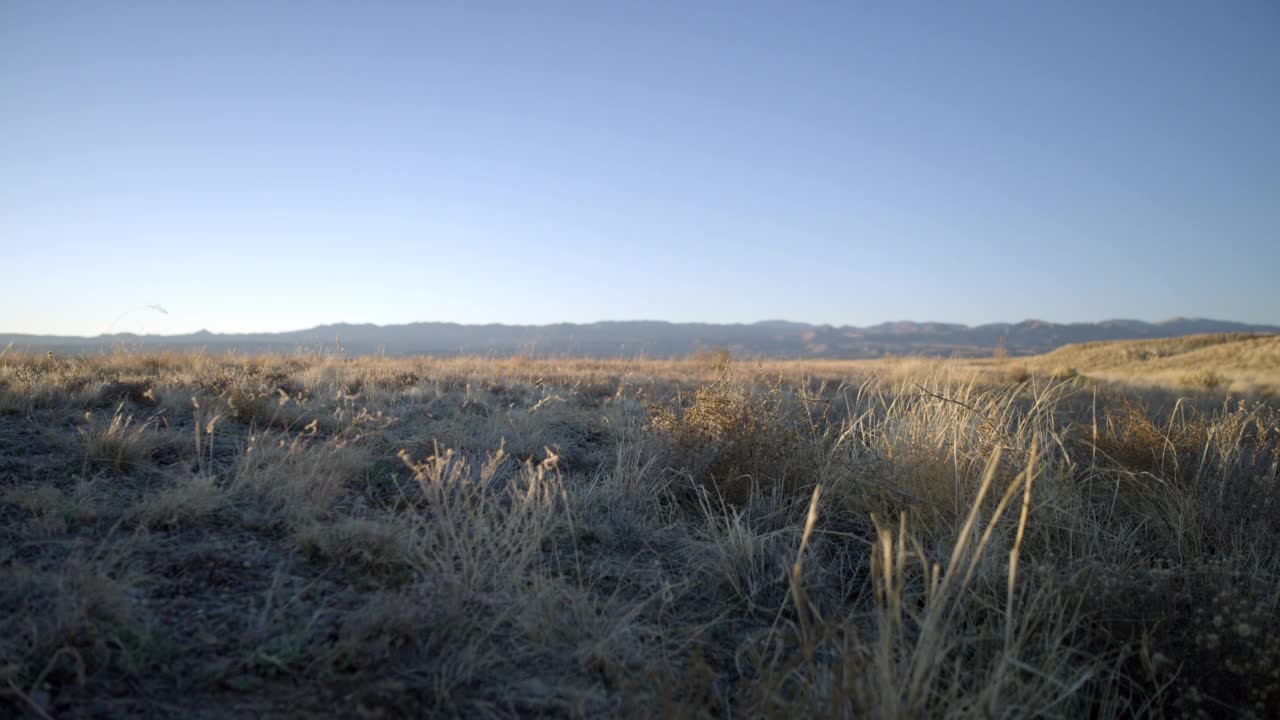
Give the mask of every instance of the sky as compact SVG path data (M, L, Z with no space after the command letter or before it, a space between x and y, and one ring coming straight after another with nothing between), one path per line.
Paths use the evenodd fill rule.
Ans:
M806 2L483 3L477 2L10 2L0 3L0 331L63 334L279 331L333 322L455 321L533 324L635 319L724 322L778 319L844 325L908 319L959 322L1197 317L1280 324L1280 6L1273 1L952 3Z

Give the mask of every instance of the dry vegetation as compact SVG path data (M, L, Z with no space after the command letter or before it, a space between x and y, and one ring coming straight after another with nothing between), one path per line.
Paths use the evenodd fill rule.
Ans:
M1083 374L1092 379L1134 385L1189 390L1227 391L1238 394L1275 396L1280 394L1280 335L1252 334L1211 334L1152 340L1097 342L1068 345L1040 356L993 362L969 363L976 368L1003 370L1005 376L1015 379L1032 374L1071 376Z
M1279 410L1263 399L1226 399L1227 382L1167 391L1094 384L1080 355L1031 366L1018 377L955 371L947 364L749 363L713 355L680 362L382 359L118 354L83 359L5 354L0 365L0 714L34 716L324 716L1131 717L1280 717Z

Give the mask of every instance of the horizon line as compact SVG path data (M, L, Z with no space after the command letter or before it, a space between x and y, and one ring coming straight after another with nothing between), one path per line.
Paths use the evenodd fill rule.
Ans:
M463 327L551 328L565 326L588 326L614 324L652 324L677 326L681 325L747 327L776 324L820 328L865 330L888 325L939 325L965 329L974 329L996 325L1018 326L1037 323L1053 325L1100 325L1108 323L1140 323L1148 325L1165 325L1181 322L1214 322L1280 330L1280 323L1257 323L1200 316L1175 316L1159 320L1146 320L1138 318L1112 317L1096 320L1057 321L1038 318L1027 318L1017 321L991 321L973 324L938 320L887 320L866 325L821 323L780 319L776 318L745 322L687 321L652 319L607 319L581 322L565 321L544 323L464 322L441 320L425 320L385 323L337 321L284 330L223 330L213 331L203 328L185 332L157 333L116 332L91 335L0 331L0 336L18 336L75 339L90 339L120 337L177 337L194 335L280 335L331 328L352 327L384 329L422 325L437 325Z

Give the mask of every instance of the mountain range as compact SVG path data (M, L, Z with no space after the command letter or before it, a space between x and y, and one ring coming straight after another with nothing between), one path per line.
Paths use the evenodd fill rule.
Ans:
M248 352L340 352L350 356L383 353L390 355L504 355L608 357L676 357L714 348L726 348L739 357L818 358L873 358L891 355L984 357L1002 346L1010 355L1041 354L1066 344L1110 340L1162 338L1205 333L1280 333L1280 327L1204 319L1178 318L1155 323L1121 319L1098 322L1062 324L1033 320L972 326L933 322L889 322L865 327L820 325L781 321L765 321L748 324L675 323L656 321L612 321L581 324L524 325L471 325L425 322L394 325L330 324L303 330L273 333L221 334L202 331L185 335L138 335L125 333L88 337L0 334L0 348L66 354L98 352L117 348Z

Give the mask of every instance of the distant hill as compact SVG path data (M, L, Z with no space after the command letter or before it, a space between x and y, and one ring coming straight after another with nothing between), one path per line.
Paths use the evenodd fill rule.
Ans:
M629 321L531 326L509 325L467 325L425 322L397 325L337 324L290 332L243 334L198 333L168 336L122 334L82 337L0 334L0 347L11 345L16 350L75 354L119 347L248 352L338 351L352 356L382 352L391 355L511 355L607 357L676 357L711 348L727 348L736 355L787 358L873 358L891 355L917 355L975 357L989 356L1001 343L1010 355L1030 355L1046 353L1067 344L1114 340L1166 338L1205 333L1280 333L1280 327L1211 320L1181 318L1155 323L1131 320L1062 324L1031 320L970 326L942 323L892 322L866 327L815 325L774 320L750 324L718 324Z
M1095 378L1156 385L1204 387L1208 386L1237 391L1280 391L1280 335L1244 334L1233 333L1184 336L1164 339L1096 342L1068 345L1041 356L1018 361L1032 370L1049 373L1069 369Z

